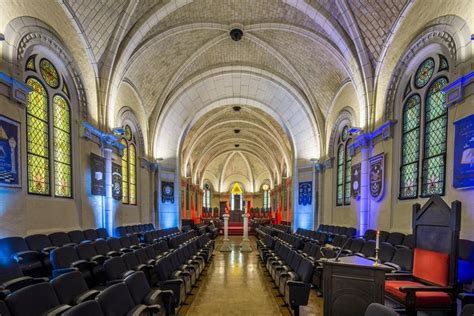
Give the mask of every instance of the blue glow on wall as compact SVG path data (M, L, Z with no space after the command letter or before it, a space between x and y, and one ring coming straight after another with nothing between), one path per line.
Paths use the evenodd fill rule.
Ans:
M159 218L160 228L162 229L174 227L178 227L179 225L179 214L174 205L174 203L167 202L165 203L161 203L160 205Z
M293 230L296 230L295 231L299 228L307 229L312 230L313 228L313 216L312 212L308 212L307 210L302 210L302 208L298 208L295 210L294 217L294 221Z

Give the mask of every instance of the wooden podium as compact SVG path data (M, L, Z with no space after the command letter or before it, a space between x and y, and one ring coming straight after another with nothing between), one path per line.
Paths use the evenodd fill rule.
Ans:
M374 261L356 256L350 256L348 257L341 257L337 262L332 259L324 262L323 286L324 304L324 316L363 316L368 305L372 303L384 304L384 293L385 273L392 269L384 265L374 266Z

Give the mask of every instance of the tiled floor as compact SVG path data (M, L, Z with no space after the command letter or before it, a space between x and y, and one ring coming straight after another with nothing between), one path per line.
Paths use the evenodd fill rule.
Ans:
M179 315L243 315L247 316L256 315L291 315L287 307L281 307L283 300L277 297L277 291L272 289L273 285L264 266L260 264L256 250L255 237L251 237L253 253L241 253L238 246L241 240L239 236L230 236L233 247L233 251L229 253L222 253L218 251L222 239L219 237L216 242L216 249L213 260L207 270L206 275L201 277L198 287L188 299L189 305L185 306L179 311ZM316 293L312 289L310 297L310 304L302 309L300 315L322 315L322 299L316 297Z

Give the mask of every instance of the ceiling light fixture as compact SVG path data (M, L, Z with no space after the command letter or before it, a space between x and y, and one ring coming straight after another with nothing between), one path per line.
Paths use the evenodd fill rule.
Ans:
M238 144L233 145L237 148L241 145Z
M241 107L239 106L234 106L233 109L235 112L239 112L241 109Z
M234 129L234 133L239 134L240 133L240 129Z
M238 28L235 28L230 31L230 35L231 39L237 42L240 41L243 35L243 31L242 30Z

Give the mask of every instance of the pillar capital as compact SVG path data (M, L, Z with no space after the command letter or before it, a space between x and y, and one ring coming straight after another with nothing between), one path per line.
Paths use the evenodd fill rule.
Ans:
M446 95L446 108L454 105L457 103L461 102L470 95L474 94L474 70L468 73L461 76L456 80L445 86L442 90Z
M118 155L123 156L124 145L119 141L119 136L109 133L100 130L88 122L83 120L82 124L83 128L83 137L84 137L100 145L104 149L108 149L113 150L113 148L117 149Z
M0 95L4 95L12 100L17 103L23 106L26 106L28 99L28 95L32 90L29 86L22 82L10 76L3 72L0 72Z

